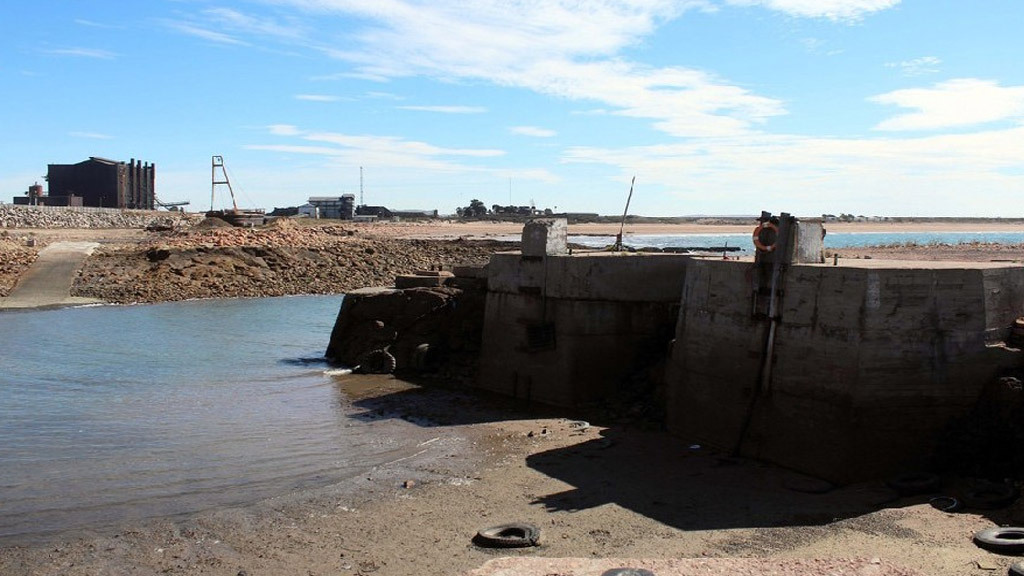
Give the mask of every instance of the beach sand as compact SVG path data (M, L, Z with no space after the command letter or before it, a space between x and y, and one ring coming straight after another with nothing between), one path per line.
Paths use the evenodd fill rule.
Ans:
M528 407L457 392L424 389L382 376L344 376L336 382L358 407L371 411L411 414L438 439L416 458L376 468L347 486L300 492L249 505L59 537L27 546L0 549L0 573L7 575L198 574L238 576L302 574L449 575L464 573L500 556L601 558L877 558L933 575L1004 573L1013 559L978 549L970 540L974 531L1011 521L1013 511L948 513L929 506L927 497L900 498L879 482L856 485L816 494L819 483L775 467L718 453L631 422L580 421L580 415L530 411ZM470 542L478 529L510 522L531 522L542 531L539 547L501 551L476 547Z
M878 481L816 493L821 484L779 468L717 452L671 436L644 423L594 414L525 406L463 392L423 388L387 376L334 376L334 383L353 404L367 411L403 415L438 439L413 458L378 467L342 486L323 486L241 506L214 509L195 514L42 537L29 542L0 541L0 575L196 574L213 575L460 575L500 556L608 558L878 558L934 575L1003 574L1015 558L984 551L970 541L975 531L997 525L1024 524L1024 506L994 511L943 512L929 505L927 497L901 498ZM486 237L520 233L519 225L453 224L359 225L356 232L387 237ZM509 522L530 522L541 529L540 547L501 551L476 547L470 542L478 529ZM754 226L636 225L625 229L634 234L749 232ZM570 234L615 234L617 225L570 226ZM829 230L901 229L868 223L830 226ZM38 235L77 240L95 237L89 233L57 231ZM945 229L978 230L978 224L960 228L944 223ZM1017 231L1016 225L995 227L1002 231ZM961 489L952 478L948 494ZM936 230L938 225L918 224L919 229ZM126 233L129 242L138 241L135 233Z

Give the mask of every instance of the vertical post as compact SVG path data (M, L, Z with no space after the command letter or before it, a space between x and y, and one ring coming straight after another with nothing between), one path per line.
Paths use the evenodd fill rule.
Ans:
M155 174L156 170L155 163L150 164L149 179L149 191L147 199L149 206L151 210L156 208L155 203L156 196L155 189Z

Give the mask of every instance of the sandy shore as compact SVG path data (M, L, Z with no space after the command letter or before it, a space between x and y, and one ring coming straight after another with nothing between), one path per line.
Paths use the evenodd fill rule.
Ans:
M991 526L1024 523L1024 505L1001 511L942 512L930 506L927 497L901 498L878 482L813 493L821 485L787 471L717 453L628 420L606 421L601 414L542 412L464 393L425 389L385 376L340 376L334 383L357 407L380 414L412 415L411 423L429 428L432 441L418 457L377 468L346 486L326 486L232 508L47 537L25 544L0 541L0 575L189 574L245 576L288 574L405 576L412 574L459 575L501 555L600 558L878 558L934 575L1001 574L1015 559L980 550L970 541L974 531ZM346 225L356 239L419 238L485 238L520 234L520 225L443 223L432 225L402 224ZM541 547L501 553L471 545L471 538L479 528L514 521L531 522L542 529ZM49 241L98 239L112 249L161 241L142 231L32 231L42 245ZM829 225L829 231L1022 231L1024 225L855 223ZM626 234L731 233L751 231L751 225L627 225ZM617 225L570 226L570 234L616 234ZM964 486L951 477L945 493L957 494ZM982 249L970 257L993 260L993 253ZM20 246L20 230L8 242ZM927 247L931 258L943 249ZM870 251L849 257L874 257Z
M340 376L336 383L360 409L381 414L410 414L438 440L424 446L425 457L378 468L353 482L358 490L326 487L239 507L218 509L188 516L63 536L29 546L0 548L0 573L7 575L196 574L235 576L294 574L454 575L464 573L500 556L605 558L877 558L931 575L1002 574L1013 559L983 551L970 542L974 531L1015 520L1017 511L946 513L929 506L927 497L899 498L880 483L854 485L817 494L818 484L791 472L713 452L629 422L579 421L580 414L533 413L507 403L454 392L422 389L384 376ZM532 523L541 529L541 546L501 552L472 546L471 539L480 528L514 521ZM469 447L461 457L457 445Z

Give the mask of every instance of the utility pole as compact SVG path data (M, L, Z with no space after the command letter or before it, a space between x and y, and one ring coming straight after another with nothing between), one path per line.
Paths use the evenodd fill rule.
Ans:
M360 205L365 205L363 185L363 168L364 167L360 166Z

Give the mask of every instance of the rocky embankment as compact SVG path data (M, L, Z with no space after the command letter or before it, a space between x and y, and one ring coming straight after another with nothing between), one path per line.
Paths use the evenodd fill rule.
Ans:
M72 295L98 298L117 303L152 302L221 297L262 297L301 294L336 294L363 287L392 285L396 275L440 267L447 269L457 265L486 263L492 252L510 248L510 244L483 240L408 240L385 237L337 224L317 226L301 225L288 220L278 220L266 227L246 229L220 225L212 218L195 227L155 233L140 244L102 247L87 261L72 290Z
M34 229L67 228L83 229L96 228L121 228L125 229L138 228L170 228L194 225L202 219L201 215L178 212L165 212L134 210L79 211L71 209L10 205L0 205L0 228L9 229Z
M6 297L20 276L35 260L38 254L38 249L26 246L24 242L7 237L5 232L0 232L0 297Z

